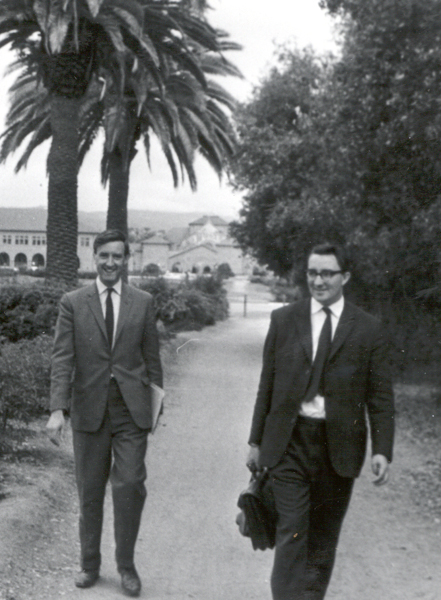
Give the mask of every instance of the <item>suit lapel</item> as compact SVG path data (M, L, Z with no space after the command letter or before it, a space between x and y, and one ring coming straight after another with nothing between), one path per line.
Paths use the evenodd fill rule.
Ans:
M344 342L352 328L355 322L355 314L351 303L345 302L344 308L337 327L332 344L331 349L328 360L331 360L340 348Z
M312 362L312 337L310 309L310 302L308 299L307 301L300 303L296 306L296 310L294 313L294 318L295 324L298 334L298 338L311 364Z
M115 346L117 342L123 328L124 324L128 317L133 300L133 295L131 289L127 284L123 283L122 286L120 309L117 323L117 327L115 336L114 345Z
M105 325L104 318L100 301L97 287L95 283L89 286L91 290L88 290L88 296L87 300L91 311L94 316L97 323L101 331L106 339L107 341L107 335Z

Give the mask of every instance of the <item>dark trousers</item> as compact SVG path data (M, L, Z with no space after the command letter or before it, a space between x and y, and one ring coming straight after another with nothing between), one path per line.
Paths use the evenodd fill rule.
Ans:
M131 568L134 563L134 550L146 495L145 481L146 477L145 456L147 448L147 430L141 429L135 424L125 404L116 381L112 379L110 383L106 413L100 429L93 433L73 431L73 438L77 486L79 495L80 513L79 529L81 549L81 568L86 569L99 569L101 561L100 546L103 517L103 508L106 485L110 475L114 510L114 524L116 547L116 560L118 568Z
M273 600L323 600L330 580L341 526L349 503L354 479L340 477L333 469L328 454L324 421L299 417L289 445L282 459L270 473L278 515L274 561L271 579Z

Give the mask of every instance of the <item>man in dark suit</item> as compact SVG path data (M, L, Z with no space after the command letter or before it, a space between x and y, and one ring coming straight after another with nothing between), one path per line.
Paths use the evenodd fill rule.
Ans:
M145 458L148 432L152 426L150 383L162 387L162 371L159 353L159 344L151 295L123 283L121 277L129 256L129 246L123 233L111 230L98 235L94 243L94 255L98 276L95 283L67 293L61 299L52 356L51 387L51 416L46 427L50 438L57 445L65 422L65 413L71 414L76 475L80 506L81 570L75 581L76 586L82 588L91 587L98 579L101 559L100 546L105 488L110 476L113 499L117 566L120 573L123 590L128 596L139 596L141 583L134 565L134 550L146 493L144 482L146 478Z
M274 600L320 600L324 598L331 575L341 526L350 498L354 480L359 474L365 457L367 433L366 412L369 418L372 443L372 469L375 476L374 484L381 485L387 482L392 453L394 425L393 398L387 358L387 345L380 322L344 299L343 290L350 277L344 250L338 246L323 244L313 248L308 258L307 281L312 298L276 310L272 313L270 326L264 346L263 365L249 440L250 447L247 464L250 469L268 468L278 515L275 552L271 586Z

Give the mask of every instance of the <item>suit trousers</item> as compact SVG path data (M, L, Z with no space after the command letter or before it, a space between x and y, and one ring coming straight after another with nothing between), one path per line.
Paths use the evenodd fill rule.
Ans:
M325 596L326 591L332 572L340 530L350 499L354 479L339 476L332 467L327 448L325 421L310 418L298 417L290 442L281 460L270 472L278 516L274 562L271 580L271 587L274 600L322 600Z
M96 432L73 431L73 436L76 476L80 508L79 528L81 551L81 568L99 570L101 559L100 549L105 491L107 482L110 476L114 511L114 527L116 547L116 560L118 568L131 568L134 563L134 550L146 495L145 481L146 475L145 460L148 430L139 428L134 422L124 401L116 381L112 377L109 387L106 412L100 429Z

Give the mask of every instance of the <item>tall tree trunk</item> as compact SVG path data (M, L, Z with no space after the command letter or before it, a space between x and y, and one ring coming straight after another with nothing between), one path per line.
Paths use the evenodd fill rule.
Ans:
M111 152L109 160L109 185L108 206L107 221L106 225L107 229L117 229L123 232L127 237L128 233L128 203L129 179L131 160L125 166L121 151L117 148Z
M53 95L51 101L51 115L52 141L48 159L49 182L48 187L47 253L46 281L62 281L69 286L74 286L77 281L78 260L77 255L78 231L77 201L78 161L78 119L80 100Z

